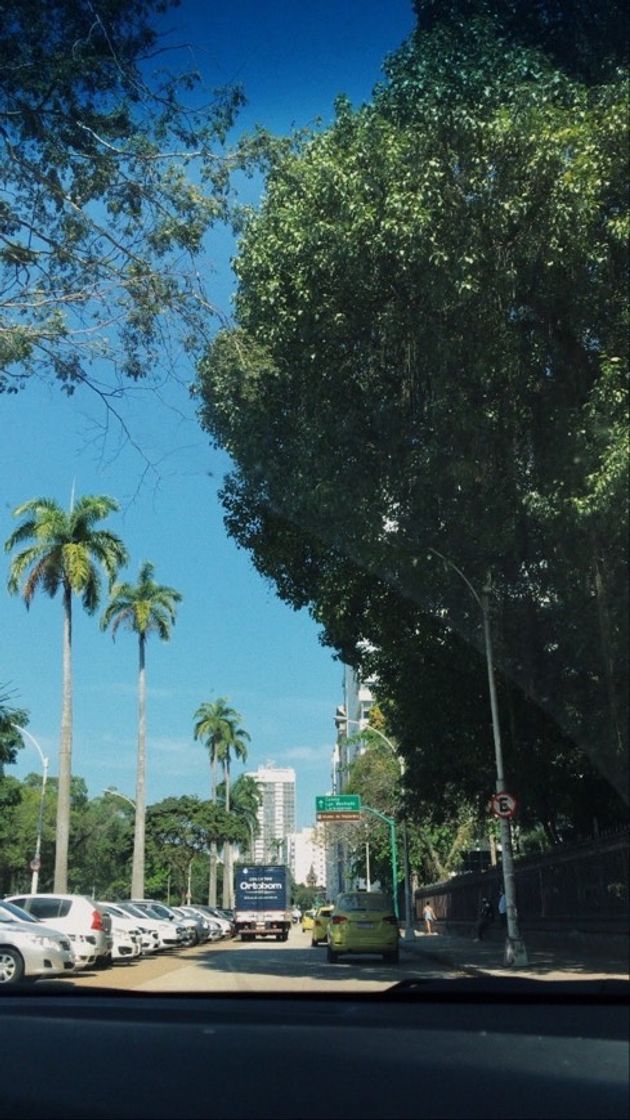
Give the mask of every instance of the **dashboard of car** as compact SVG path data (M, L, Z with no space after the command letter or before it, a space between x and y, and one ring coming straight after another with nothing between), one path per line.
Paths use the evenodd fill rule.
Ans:
M349 1120L428 1117L487 1118L626 1118L628 1106L628 1013L626 984L608 982L553 985L548 982L480 984L464 980L445 984L404 982L384 994L348 997L337 995L135 995L107 990L58 995L33 991L2 995L0 1002L0 1046L4 1071L0 1088L0 1114L6 1120L70 1120L192 1118L345 1118Z

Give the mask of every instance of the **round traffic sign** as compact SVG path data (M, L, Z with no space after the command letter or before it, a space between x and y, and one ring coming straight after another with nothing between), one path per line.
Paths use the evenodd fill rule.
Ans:
M41 860L37 858L33 858L30 862L30 870L34 872L41 870Z
M506 791L501 791L496 793L492 796L491 803L492 810L495 815L501 818L508 819L513 817L517 810L518 803L516 797Z

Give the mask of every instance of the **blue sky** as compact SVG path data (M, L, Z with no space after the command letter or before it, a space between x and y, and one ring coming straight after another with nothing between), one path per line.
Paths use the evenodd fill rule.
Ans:
M297 770L298 825L313 823L315 795L328 790L334 707L341 702L342 667L319 642L317 628L305 612L296 613L277 599L272 586L258 577L247 554L239 551L225 533L217 492L230 461L209 445L182 386L166 385L161 399L139 386L119 406L136 442L158 467L146 473L144 458L113 429L105 434L103 412L85 390L69 401L54 387L33 383L17 397L0 397L2 419L0 532L4 541L14 526L11 510L29 497L46 495L68 504L73 483L77 493L107 493L120 500L121 512L110 524L124 538L132 559L125 576L134 578L143 559L154 562L157 580L177 587L184 597L170 644L153 641L148 651L149 709L148 800L186 793L208 796L209 770L205 750L192 739L193 714L200 702L226 695L241 713L252 738L248 770L268 761ZM312 0L302 5L282 0L234 0L224 4L184 2L163 20L173 43L194 42L194 60L210 86L240 81L249 100L238 127L258 122L283 134L318 117L330 121L335 95L344 91L356 105L369 98L385 56L399 45L414 26L411 0ZM133 636L121 632L115 643L77 609L74 632L75 729L73 771L86 779L91 796L111 784L132 797L135 778L137 649ZM12 690L14 703L30 710L29 728L51 760L51 773L56 773L61 689L61 601L39 598L27 614L22 602L0 592L0 682ZM233 282L229 260L234 247L224 232L209 238L207 251L216 268L211 291L216 304L229 312ZM26 746L13 772L19 777L40 767L33 746ZM3 584L9 561L4 558Z

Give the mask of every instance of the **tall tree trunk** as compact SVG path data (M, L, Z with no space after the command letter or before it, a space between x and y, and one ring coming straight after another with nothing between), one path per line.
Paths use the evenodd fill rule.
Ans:
M63 686L62 715L60 737L55 857L54 890L60 893L66 893L68 889L68 856L71 801L71 771L73 714L72 689L72 594L70 586L64 585L63 594L64 617L63 638Z
M232 848L230 842L225 842L223 850L223 876L222 903L224 908L232 908ZM228 746L224 763L225 799L225 808L228 813L230 812L230 779L229 746Z
M132 898L139 899L144 898L145 856L146 774L146 702L145 635L140 633L139 638L138 715L138 736L137 759L135 823L131 890Z
M215 908L217 904L217 846L216 841L212 841L210 847L209 882L208 905ZM211 744L211 800L214 805L216 802L216 789L217 783L216 778L217 760L215 747Z

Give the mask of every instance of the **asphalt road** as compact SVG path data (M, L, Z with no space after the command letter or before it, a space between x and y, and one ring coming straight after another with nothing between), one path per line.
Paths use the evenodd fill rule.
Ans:
M457 975L457 971L406 953L402 947L399 965L385 965L380 957L372 956L345 958L335 966L327 963L325 945L311 948L311 935L298 927L291 930L288 942L263 941L245 942L230 940L157 955L129 964L117 964L110 970L76 974L73 978L38 983L38 991L55 986L114 988L130 991L205 992L240 992L275 991L298 992L329 991L350 992L383 990L405 977L440 977Z

